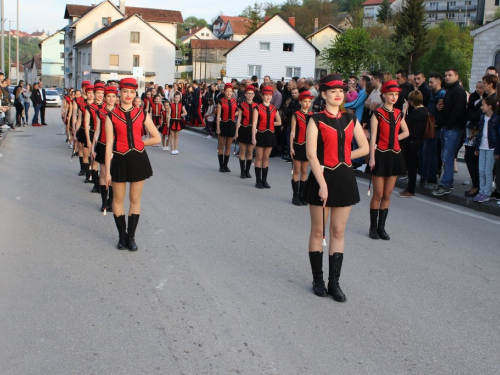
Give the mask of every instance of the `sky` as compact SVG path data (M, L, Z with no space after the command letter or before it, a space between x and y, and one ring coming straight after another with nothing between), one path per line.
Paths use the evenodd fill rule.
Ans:
M19 29L31 33L35 31L43 29L52 33L65 26L68 22L64 18L65 7L67 3L85 5L98 4L100 0L19 0ZM249 5L253 5L256 0L223 0L219 1L201 0L184 0L180 1L156 0L126 0L126 5L139 7L175 10L181 11L183 18L194 16L198 18L204 18L209 22L222 11L226 15L237 15L245 8ZM16 0L2 0L5 6L5 10L4 16L7 20L4 26L7 31L9 27L9 20L14 20L11 24L13 30L17 28L16 20L17 14L17 9ZM117 5L120 0L111 0Z

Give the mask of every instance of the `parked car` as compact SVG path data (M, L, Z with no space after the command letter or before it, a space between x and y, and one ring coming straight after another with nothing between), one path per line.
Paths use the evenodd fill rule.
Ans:
M58 91L54 89L46 89L45 94L46 92L46 96L47 106L52 106L61 107L62 103L61 98Z
M64 95L64 89L62 88L56 87L58 88L55 88L59 94L59 95L62 99Z

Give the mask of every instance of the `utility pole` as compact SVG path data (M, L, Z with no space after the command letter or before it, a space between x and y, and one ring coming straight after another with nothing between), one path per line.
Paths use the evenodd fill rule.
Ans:
M11 75L11 23L15 21L9 20L9 45L8 58L9 76Z
M19 31L19 0L17 0L17 39L16 58L17 62L16 73L17 84L19 84L20 79L20 75L19 56L19 40L20 36Z
M0 45L1 51L1 71L5 73L5 55L4 46L5 48L4 41L4 24L5 20L4 15L4 0L1 0L1 47Z

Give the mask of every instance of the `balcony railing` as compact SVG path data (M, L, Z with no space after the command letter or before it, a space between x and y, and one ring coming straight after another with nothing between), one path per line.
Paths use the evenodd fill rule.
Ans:
M364 16L364 18L373 18L375 17L374 13L365 13Z
M477 10L477 6L475 5L466 5L468 6L462 5L458 5L460 6L441 6L425 7L425 11L428 12L435 12L456 11L460 11L458 10L465 11L473 11Z

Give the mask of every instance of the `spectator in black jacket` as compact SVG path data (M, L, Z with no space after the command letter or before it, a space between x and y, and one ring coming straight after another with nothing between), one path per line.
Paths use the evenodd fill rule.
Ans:
M402 110L404 102L408 100L408 95L409 97L410 92L414 91L414 87L408 81L407 71L403 69L396 72L396 80L400 89L403 90L399 94L398 101L394 105L395 108Z
M38 120L39 116L40 109L43 103L41 96L41 94L39 88L39 84L37 81L33 86L33 92L32 90L31 100L33 104L34 111L34 115L32 121L32 126L41 126L41 125Z
M444 125L441 134L443 162L444 171L441 180L440 184L433 192L434 195L439 196L450 193L454 177L454 156L466 124L467 94L460 84L458 71L454 68L448 68L445 73L445 80L448 89L443 102L437 105L437 111L444 111Z
M414 74L414 78L416 86L421 93L422 93L423 99L423 103L424 107L427 107L431 94L431 90L427 83L425 82L426 80L425 74L421 72L417 72L415 73Z
M291 157L289 153L290 147L290 142L291 120L293 114L301 108L300 102L298 101L299 93L298 88L295 87L290 90L291 97L287 99L284 103L282 107L282 111L284 115L284 119L282 121L281 131L282 137L281 142L285 147L285 151L282 159L287 160L291 160Z

